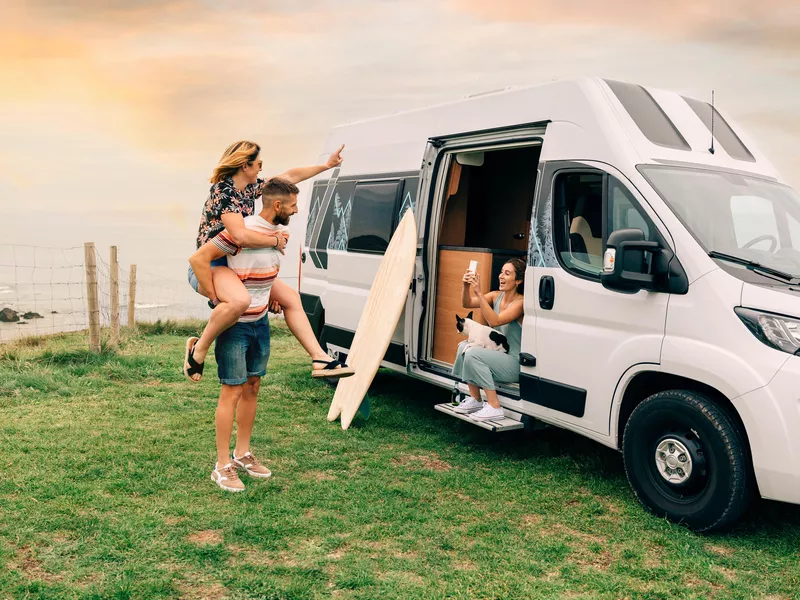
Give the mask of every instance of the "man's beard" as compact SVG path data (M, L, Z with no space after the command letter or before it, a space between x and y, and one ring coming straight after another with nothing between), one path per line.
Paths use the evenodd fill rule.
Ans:
M288 226L291 215L280 213L276 213L274 218L275 224L284 226Z

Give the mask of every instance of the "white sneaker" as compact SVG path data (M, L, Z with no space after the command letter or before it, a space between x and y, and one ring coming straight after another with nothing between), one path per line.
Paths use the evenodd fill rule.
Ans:
M478 401L471 397L462 402L456 407L452 410L455 412L460 414L464 414L473 413L482 409L485 403Z
M504 412L502 408L495 408L486 403L479 411L469 415L472 420L489 420L496 419L504 417Z
M211 474L211 478L222 490L233 492L239 492L244 491L245 487L239 478L237 471L233 463L229 463L220 468L217 462Z

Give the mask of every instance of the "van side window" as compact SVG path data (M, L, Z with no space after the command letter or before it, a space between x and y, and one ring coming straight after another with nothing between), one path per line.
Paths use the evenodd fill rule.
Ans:
M556 250L564 266L582 276L599 277L603 263L603 225L602 212L603 174L599 172L568 172L557 175L554 184L554 223Z
M355 186L347 246L348 251L375 253L384 253L388 245L395 225L397 199L400 188L400 181L392 182L360 183Z

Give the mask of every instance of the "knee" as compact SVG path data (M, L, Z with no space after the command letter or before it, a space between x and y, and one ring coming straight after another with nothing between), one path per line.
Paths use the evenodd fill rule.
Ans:
M249 293L245 292L244 294L238 295L231 301L231 307L236 313L240 315L246 311L250 305L251 299Z
M258 393L260 386L261 378L250 378L245 385L247 386L250 393L254 395Z
M243 394L243 385L235 385L237 386L223 384L219 402L222 404L237 405Z

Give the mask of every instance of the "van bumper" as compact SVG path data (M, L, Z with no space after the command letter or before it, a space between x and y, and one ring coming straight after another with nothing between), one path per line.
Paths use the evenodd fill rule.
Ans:
M768 499L800 504L800 357L789 358L768 385L741 396L733 402L744 422L749 440L756 478L761 496Z

